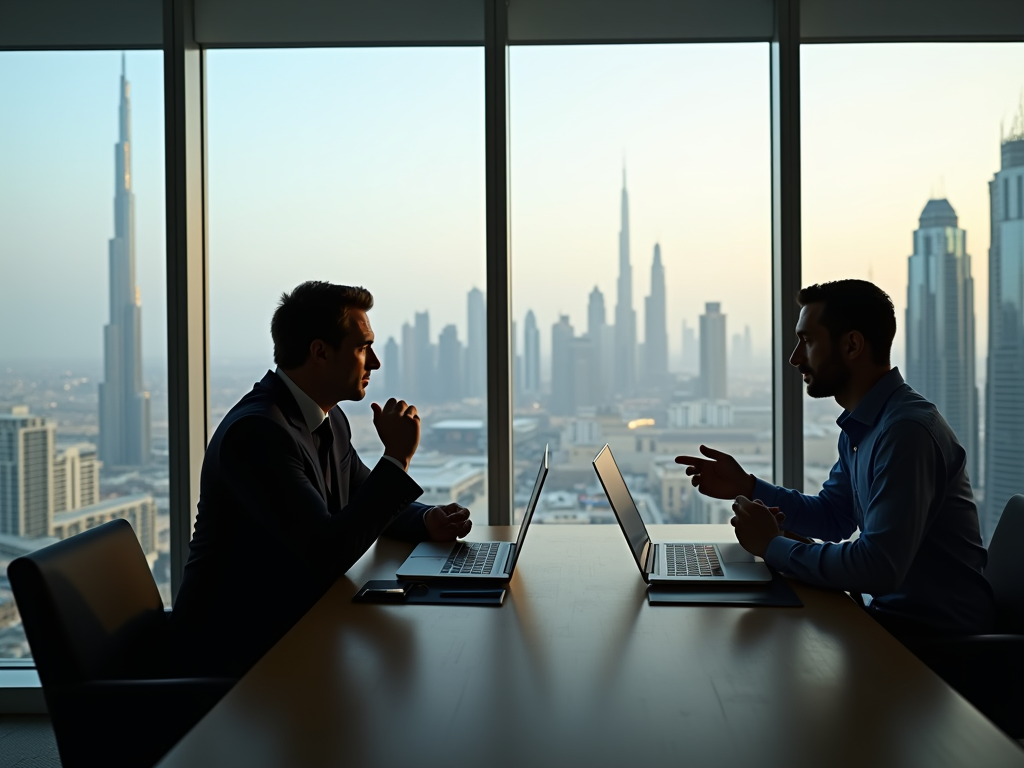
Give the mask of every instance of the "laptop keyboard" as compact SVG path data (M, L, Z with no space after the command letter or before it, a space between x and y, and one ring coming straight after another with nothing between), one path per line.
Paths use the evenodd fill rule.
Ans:
M723 577L724 574L714 546L709 544L662 544L661 548L666 560L666 575L671 576L711 577Z
M441 573L462 574L490 574L500 545L498 542L463 542L451 555L441 569Z

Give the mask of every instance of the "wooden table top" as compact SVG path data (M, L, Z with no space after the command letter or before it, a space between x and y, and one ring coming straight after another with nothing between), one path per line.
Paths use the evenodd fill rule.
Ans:
M560 766L692 765L697 766L886 766L936 768L947 766L1024 766L1024 751L909 653L844 594L793 584L806 607L649 606L644 584L617 526L537 525L530 533L503 607L352 604L349 599L366 580L391 578L412 545L380 540L164 759L162 768L209 766ZM729 526L653 526L654 540L733 541ZM476 540L513 539L514 529L480 526L470 536Z

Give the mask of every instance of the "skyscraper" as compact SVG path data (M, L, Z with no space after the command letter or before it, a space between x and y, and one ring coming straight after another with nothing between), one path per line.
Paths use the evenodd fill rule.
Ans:
M726 315L722 314L719 302L707 302L705 314L699 317L700 371L700 393L702 397L712 400L727 399L728 394L727 381L727 363L726 352L727 346Z
M682 368L683 372L691 374L698 374L700 365L698 344L695 329L687 324L684 319L682 327Z
M98 461L96 446L89 443L81 443L69 447L55 457L53 471L54 498L53 507L54 514L75 510L95 504L100 501L99 490L99 471L102 463Z
M617 302L615 311L614 348L615 370L614 389L616 394L630 396L634 394L636 381L636 316L632 301L632 272L630 259L629 215L625 168L623 170L623 186L621 196L621 226L619 236L619 274L617 284Z
M8 413L0 415L0 533L30 538L48 535L54 506L53 461L55 426L44 418L31 415L27 406L16 406Z
M614 358L614 341L612 331L607 324L605 302L603 294L596 285L589 296L587 334L591 341L594 373L594 394L598 401L603 402L613 399L612 389L614 376L613 362Z
M525 316L524 327L524 379L523 384L524 392L535 396L540 393L541 386L540 365L540 336L534 312L530 309Z
M984 518L983 529L986 539L991 536L1006 501L1013 495L1022 492L1021 474L1024 469L1024 321L1024 171L1024 104L1009 133L1001 142L1001 169L989 183L990 201L991 241L989 256L989 343L986 386Z
M644 367L641 378L652 387L660 390L668 379L668 344L666 310L666 295L664 270L662 262L660 244L655 244L651 273L651 293L645 300L645 337L644 344L645 354Z
M574 396L575 363L572 352L572 344L574 337L574 330L568 315L561 315L558 322L552 326L551 358L552 368L552 388L550 412L555 415L570 415L575 413L576 407Z
M109 242L109 323L104 329L104 380L99 386L99 452L101 461L110 465L142 465L150 458L150 408L149 393L143 390L141 353L141 300L135 272L134 198L132 190L131 154L130 86L126 78L123 53L122 61L119 140L115 146L114 236Z
M399 345L393 337L389 337L385 345L382 369L384 391L382 395L385 400L391 397L397 397L402 388L400 353Z
M407 401L414 401L419 399L419 376L417 367L418 359L416 353L416 339L414 326L407 322L402 324L400 345L401 355L401 392L398 397Z
M953 430L967 454L968 472L972 481L979 482L978 421L977 417L978 399L975 371L974 295L970 256L966 253L966 232L958 227L957 215L947 199L931 199L924 208L913 241L914 252L908 259L907 307L905 316L906 352L906 381L935 405Z
M414 342L413 353L415 358L417 398L422 402L432 402L436 399L435 384L435 366L434 359L435 349L431 342L429 312L415 312L414 323Z
M439 402L451 402L461 400L464 378L462 370L463 364L463 352L462 345L458 338L456 325L450 324L445 326L440 335L438 344L437 377L436 375L437 388L436 397Z
M469 293L467 299L467 319L466 382L466 395L470 397L481 398L486 396L487 374L486 343L486 311L484 293L474 287Z

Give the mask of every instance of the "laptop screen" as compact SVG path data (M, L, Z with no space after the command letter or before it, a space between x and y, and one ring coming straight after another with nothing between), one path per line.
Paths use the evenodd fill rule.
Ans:
M545 446L544 452L529 502L525 510L512 560L509 565L508 574L512 574L521 553L526 533L536 508L544 481L548 472L548 446Z
M650 541L645 525L611 453L610 448L607 444L593 461L595 469L636 561L643 574L644 566L642 559L645 547Z

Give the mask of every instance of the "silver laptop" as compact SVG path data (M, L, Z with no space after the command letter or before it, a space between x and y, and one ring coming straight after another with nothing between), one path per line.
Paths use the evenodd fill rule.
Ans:
M516 542L421 542L396 572L397 578L444 579L480 579L506 582L511 578L522 549L526 534L532 520L548 470L548 448L546 445L530 499L525 511Z
M615 515L645 581L652 583L699 582L709 584L765 583L773 578L766 565L747 552L737 543L714 543L684 542L652 543L637 507L613 458L610 448L607 444L594 460L593 464Z

